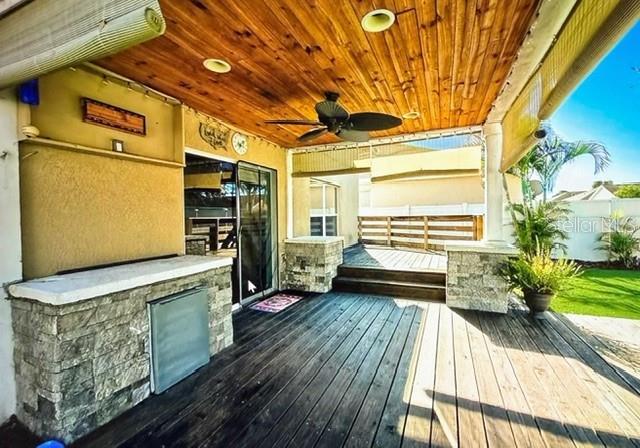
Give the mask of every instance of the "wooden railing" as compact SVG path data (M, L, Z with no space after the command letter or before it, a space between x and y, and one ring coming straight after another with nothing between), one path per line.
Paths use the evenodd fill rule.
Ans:
M446 241L474 241L482 239L483 229L483 215L453 215L451 216L358 216L358 222L359 241L364 244L371 245L378 245L394 247L404 247L427 250L443 250Z
M207 235L207 251L215 251L219 250L228 237L229 233L233 231L236 217L193 217L185 219L185 235ZM235 242L230 246L235 248Z

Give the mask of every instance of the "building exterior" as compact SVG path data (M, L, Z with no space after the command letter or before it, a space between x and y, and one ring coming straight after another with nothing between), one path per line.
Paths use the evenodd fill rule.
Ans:
M366 4L322 2L313 12L301 2L278 2L279 9L262 4L249 11L238 2L173 2L165 0L18 1L0 2L0 281L3 285L0 302L0 421L14 414L34 432L72 442L190 374L234 343L232 313L281 289L326 292L342 261L342 247L358 242L359 174L371 173L370 200L381 206L407 205L407 197L429 204L483 203L483 226L472 218L474 241L443 248L451 254L447 288L454 307L506 312L506 290L495 275L483 283L484 274L514 252L504 235L505 172L531 145L534 130L639 16L640 2L518 1L469 12L490 22L508 16L513 24L471 28L477 47L471 56L454 44L464 26L451 11L440 12L429 2L415 7L418 21L409 23L398 13L394 64L371 55L388 52L388 41L364 34L359 22ZM341 90L341 100L353 111L385 111L398 126L372 135L352 134L353 142L339 140L350 128L311 120L318 145L307 146L297 127L264 121L287 116L308 121L321 106L314 106L326 89ZM373 148L445 135L474 135L476 147L450 151L394 150L372 157ZM449 70L424 72L415 67L454 59ZM453 32L450 45L432 37ZM441 14L456 25L440 30ZM423 54L415 42L430 46ZM327 13L348 6L344 14ZM204 183L197 175L215 176ZM331 26L340 32L324 33Z

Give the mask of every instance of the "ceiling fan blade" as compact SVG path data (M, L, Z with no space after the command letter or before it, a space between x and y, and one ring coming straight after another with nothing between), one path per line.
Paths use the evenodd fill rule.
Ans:
M360 131L373 131L390 129L398 126L402 124L402 119L388 114L372 112L363 112L361 113L355 113L349 116L348 125L350 129Z
M327 127L325 126L326 127L315 128L308 131L298 137L297 139L299 142L303 142L311 140L327 133L328 131Z
M360 131L347 129L341 129L335 134L340 138L347 141L356 142L365 142L369 141L370 137L368 132L364 131Z
M337 121L344 121L349 117L349 113L341 106L335 101L329 100L325 100L316 104L315 109L321 121L324 118L334 119Z
M305 125L322 126L323 124L316 120L306 120L286 119L278 119L274 120L265 120L264 122L267 124L271 124L292 125Z

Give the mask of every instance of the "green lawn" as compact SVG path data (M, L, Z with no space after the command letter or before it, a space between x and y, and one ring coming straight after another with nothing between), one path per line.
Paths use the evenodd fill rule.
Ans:
M554 311L565 313L581 314L599 316L618 317L640 319L640 271L615 270L603 269L586 269L581 276L570 281L568 287L553 300L551 306Z

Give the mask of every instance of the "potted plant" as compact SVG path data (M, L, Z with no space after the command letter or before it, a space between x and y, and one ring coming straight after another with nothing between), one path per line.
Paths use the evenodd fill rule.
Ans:
M580 275L580 269L574 262L564 259L555 260L551 258L550 251L539 249L532 254L520 253L518 257L508 260L500 272L512 291L520 291L532 315L536 316L548 310L552 298L566 285L567 280Z

